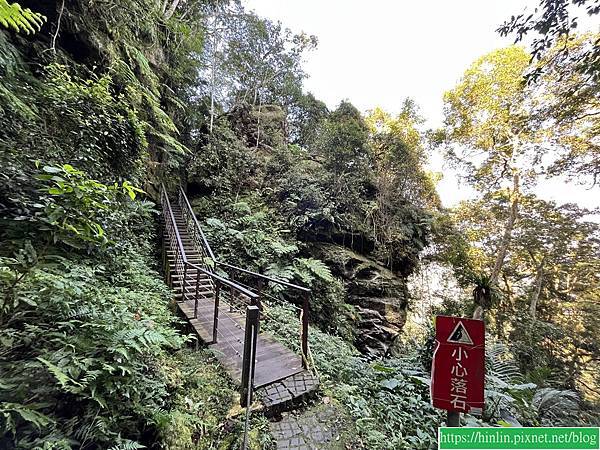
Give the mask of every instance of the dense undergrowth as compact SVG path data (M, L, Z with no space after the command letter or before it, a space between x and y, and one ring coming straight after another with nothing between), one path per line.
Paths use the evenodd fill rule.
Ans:
M71 168L44 166L36 180L44 187L37 201L47 205L36 209L35 216L6 222L0 271L3 292L0 313L1 368L0 403L3 448L140 448L141 444L157 448L203 448L222 441L239 425L233 420L229 430L221 429L229 410L236 400L230 381L208 352L190 352L184 348L193 339L182 332L183 324L173 313L171 292L163 282L156 268L155 212L150 203L132 199L136 192L127 190L111 203L107 202L108 187ZM56 217L57 211L70 212L72 199L79 199L80 220L75 222L76 214ZM76 183L68 184L65 173L78 175ZM26 229L28 239L21 237Z
M443 412L431 406L429 390L432 347L427 329L412 330L413 337L405 339L402 356L370 360L359 354L348 342L311 328L309 339L312 360L321 380L324 395L330 397L352 420L357 438L349 441L351 445L367 448L412 449L425 449L437 445L437 428L446 421ZM576 392L536 384L522 374L510 348L488 335L486 358L486 409L482 417L463 415L462 423L467 426L479 427L502 426L592 426L599 420L597 411L582 404ZM290 348L299 351L300 345L297 334L298 321L297 314L289 307L273 305L267 309L267 317L261 328L269 332Z
M131 2L115 12L82 3L69 4L62 18L63 34L47 49L49 34L42 32L31 40L0 29L0 162L3 168L0 178L0 286L0 448L83 448L207 448L236 446L240 426L234 414L228 421L229 410L237 402L232 384L209 351L193 352L185 349L194 343L173 311L171 292L164 283L158 267L158 212L141 187L151 187L151 156L164 158L181 153L185 147L176 139L175 113L166 114L176 101L175 91L190 74L181 64L164 79L160 53L152 65L147 49L173 31L185 32L185 23L171 20L170 27L138 20L157 6L149 2ZM176 35L168 42L180 51L180 64L186 57L190 46L202 42L198 35L188 34L185 45ZM34 5L52 20L56 18L51 1ZM263 439L258 421L254 441ZM118 31L122 39L106 36Z
M430 405L426 372L419 363L409 358L401 359L388 359L370 362L362 356L346 341L338 337L334 337L316 329L311 329L309 340L311 355L323 385L324 393L331 398L352 418L358 439L354 444L366 448L428 448L437 440L437 428L443 419L441 413ZM293 310L282 306L274 306L267 311L270 317L262 324L263 330L270 332L293 350L299 351L300 344L297 335L298 319Z

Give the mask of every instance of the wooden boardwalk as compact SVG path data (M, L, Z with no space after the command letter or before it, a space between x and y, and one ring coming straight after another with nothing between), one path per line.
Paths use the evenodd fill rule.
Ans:
M240 384L241 380L245 325L245 316L234 309L239 305L231 304L235 298L232 294L225 292L220 296L217 333L217 342L213 341L214 318L214 286L209 276L192 269L184 270L187 280L185 294L181 295L181 281L184 276L181 268L177 269L175 249L167 248L167 253L174 288L179 290L177 301L178 306L199 337L214 350L217 357L235 382ZM270 336L265 333L259 333L257 341L255 363L254 385L257 389L304 372L301 357L277 342ZM179 205L173 204L171 208L185 253L188 260L200 264L203 258L188 231L185 219ZM196 291L200 292L196 317L194 317Z

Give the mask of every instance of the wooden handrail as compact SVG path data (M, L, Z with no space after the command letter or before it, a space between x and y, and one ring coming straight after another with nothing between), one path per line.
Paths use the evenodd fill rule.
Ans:
M215 260L215 264L219 266L223 266L244 273L269 281L304 292L311 292L310 288L305 287L293 284L286 281L271 277L255 272L235 266L230 264Z

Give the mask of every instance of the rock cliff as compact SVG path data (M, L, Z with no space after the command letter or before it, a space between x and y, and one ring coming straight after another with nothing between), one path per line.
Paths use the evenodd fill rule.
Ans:
M347 248L338 245L325 243L317 243L312 246L311 253L326 262L335 276L343 280L347 294L347 302L355 306L358 314L357 331L355 345L363 353L375 356L379 356L388 352L401 331L406 319L406 311L408 303L408 294L405 278L396 275L388 269L374 261Z

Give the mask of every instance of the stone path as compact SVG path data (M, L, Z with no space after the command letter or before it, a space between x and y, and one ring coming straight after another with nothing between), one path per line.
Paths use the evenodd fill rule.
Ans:
M314 375L307 371L304 371L264 387L257 390L257 395L260 399L266 408L274 414L287 408L290 409L291 403L298 399L307 400L309 395L316 393L319 386L319 381Z
M299 414L289 413L284 414L281 420L270 424L270 430L278 449L300 450L319 449L345 449L343 434L346 429L345 420L334 406L321 404Z

